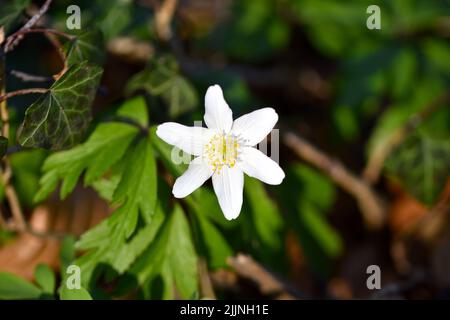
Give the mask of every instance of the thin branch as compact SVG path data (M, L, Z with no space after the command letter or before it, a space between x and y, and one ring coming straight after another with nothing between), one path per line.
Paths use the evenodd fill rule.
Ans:
M52 34L60 36L65 38L69 40L72 40L76 38L75 36L66 33L55 29L41 28L35 28L31 29L21 30L18 31L14 34L8 37L5 50L6 52L10 51L8 47L8 41L11 37L16 36L14 37L25 35L31 33L37 33Z
M156 9L155 18L155 27L157 35L162 39L166 41L170 39L172 32L170 26L171 22L177 6L179 0L164 0L163 4Z
M22 71L16 70L9 70L8 73L20 80L24 82L49 82L53 80L51 77L49 77L37 75L30 74Z
M226 262L242 277L251 280L257 284L262 294L272 297L276 299L290 300L298 298L292 294L293 289L290 289L276 277L250 257L249 255L239 254L235 257L229 257Z
M42 6L37 13L33 15L29 21L18 31L32 28L39 20L48 10L52 0L47 0Z
M46 88L30 88L28 89L23 89L11 92L6 93L2 95L0 95L0 102L2 102L6 100L16 96L30 94L41 93L45 93L49 90Z
M46 0L45 2L35 15L33 15L28 22L24 25L16 32L7 38L7 40L5 46L5 52L7 52L13 49L23 37L25 31L26 31L32 28L41 18L47 11L52 1L53 0Z
M330 177L336 184L351 195L356 199L364 219L368 226L372 228L378 228L383 225L385 218L385 208L381 199L369 185L359 177L352 173L338 161L330 158L330 157L317 149L305 140L301 138L293 132L288 132L283 135L283 142L295 152L299 157L315 166Z
M198 262L198 269L200 282L200 286L201 298L213 299L217 299L216 298L209 274L208 269L208 267L205 259L204 258L200 258Z
M373 152L363 172L363 177L368 183L373 184L377 182L385 162L388 157L397 146L411 133L422 124L424 120L430 116L434 111L450 102L450 90L432 101L419 112L411 116L405 124L393 132L386 141Z

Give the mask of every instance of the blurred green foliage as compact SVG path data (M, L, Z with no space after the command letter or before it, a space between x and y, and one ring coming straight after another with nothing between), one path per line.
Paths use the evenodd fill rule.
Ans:
M242 67L256 68L277 67L281 69L314 68L322 63L335 66L326 74L331 91L326 111L332 116L322 121L338 133L339 142L353 143L360 140L368 159L385 146L394 132L450 88L450 43L444 29L450 15L450 2L446 0L377 1L381 9L382 30L368 30L366 26L368 0L251 0L233 1L225 18L211 23L202 35L181 33L177 15L173 24L176 41L189 48L200 61L199 67L187 68L184 53L177 50L176 44L159 42L154 31L154 11L133 0L94 1L82 0L77 3L82 9L84 29L80 32L68 32L75 38L65 42L64 49L70 69L26 111L19 142L24 146L67 150L50 152L39 149L18 152L10 156L14 185L24 206L31 207L47 199L51 193L58 191L61 199L70 195L79 182L94 189L115 210L109 217L77 239L67 237L63 242L60 259L62 280L68 265L75 263L81 267L83 288L74 292L56 284L55 275L46 265L36 268L36 285L10 274L0 273L0 298L47 298L78 299L121 297L132 292L143 298L199 297L198 260L205 259L210 269L227 268L227 257L239 252L248 252L266 266L287 276L289 263L285 247L286 236L290 231L295 234L312 272L321 278L330 278L335 270L335 263L345 252L344 238L329 219L336 209L336 189L328 177L304 164L282 160L287 178L280 187L266 187L259 181L246 177L243 208L238 221L225 221L211 187L206 186L181 201L173 199L168 181L182 174L187 165L176 165L171 160L172 148L155 136L155 124L179 118L186 122L201 119L203 112L202 98L207 86L220 82L235 117L255 107L272 102L264 100L241 73ZM448 101L420 124L394 151L386 162L384 174L398 181L419 200L429 205L435 204L450 174L450 105ZM112 60L105 48L109 41L125 34L153 44L156 54L130 78L120 78L125 89L120 101L108 102L110 118L105 121L103 113L96 113L92 125L90 108L98 86L102 67ZM0 12L0 22L8 33L17 28L28 1L13 0ZM66 8L73 1L63 0L54 2L46 23L65 31ZM293 114L292 121L303 121L296 104L288 110L287 101L280 99L281 121ZM15 133L11 133L9 141L0 140L2 155L6 153L7 144L15 146ZM115 290L106 292L101 286L106 282L118 284ZM13 117L12 129L18 128L22 119L19 114ZM11 234L0 231L0 242L11 238ZM217 59L220 66L209 66L207 61ZM297 49L312 57L297 56ZM297 48L300 39L305 48Z

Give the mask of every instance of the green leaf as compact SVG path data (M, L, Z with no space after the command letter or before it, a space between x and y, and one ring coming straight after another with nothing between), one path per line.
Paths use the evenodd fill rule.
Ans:
M329 275L332 269L333 261L343 252L343 242L339 234L327 220L326 214L333 206L335 195L335 187L328 178L316 170L302 164L295 164L287 168L286 173L286 178L282 185L276 189L287 221L286 226L293 228L297 235L300 243L307 259L312 268L324 276Z
M60 193L61 198L66 197L73 189L83 171L85 171L84 182L86 186L92 185L97 181L109 170L121 160L132 141L136 138L139 133L139 129L135 126L129 124L116 122L99 124L86 142L70 150L58 152L48 157L43 166L44 174L39 182L41 186L35 197L36 202L44 200L57 186L60 179L63 183ZM141 116L145 115L144 120L147 121L146 109L145 102L140 98L135 98L131 102L127 102L116 112L120 115L124 116L128 115Z
M21 145L27 147L41 147L56 150L71 147L81 140L89 125L91 120L91 112L90 108L95 96L102 72L101 68L84 62L79 64L74 65L67 70L65 74L52 85L48 92L44 94L27 109L18 139Z
M0 299L6 299L10 300L15 299L37 299L42 295L42 291L34 285L19 277L13 274L4 272L0 272Z
M56 284L56 278L54 273L52 269L48 266L44 264L39 264L36 268L34 274L35 279L37 283L42 289L44 293L51 295L53 295L55 290Z
M170 217L165 223L156 237L154 242L142 255L136 262L128 272L135 275L140 284L149 284L160 276L163 283L163 298L174 298L173 285L174 285L183 298L189 299L198 289L197 258L192 241L188 222L180 206L176 204L174 210Z
M0 28L2 25L5 29L5 33L8 33L19 16L22 12L29 4L31 0L10 0L5 4L2 3L2 6L0 14Z
M124 203L123 210L128 212L128 216L126 222L126 239L130 236L135 229L137 223L139 211L141 212L145 220L149 221L155 210L157 190L157 177L156 164L151 143L148 138L142 140L131 153L127 159L124 168L124 173L121 180L118 185L113 197L113 203Z
M6 154L8 145L8 139L6 137L0 136L0 158L1 158Z
M209 265L211 269L223 268L227 267L226 259L233 255L233 251L225 238L216 226L208 219L200 214L196 214L195 217L197 219L201 236L201 246L205 252L205 254L208 259Z
M108 41L117 36L129 25L132 20L133 16L133 2L130 0L113 0L106 2L96 2L96 4L99 8L100 14L101 15L93 17L93 24L98 25L105 37Z
M97 265L103 263L108 263L120 274L126 271L135 260L148 246L154 239L164 219L164 215L159 207L151 221L141 229L127 243L125 236L124 223L126 216L117 211L110 217L92 229L86 232L77 243L77 248L88 252L84 255L76 260L76 264L80 266L83 277L82 280L85 284L89 283L93 272ZM111 240L111 234L116 235Z
M102 262L110 264L118 273L123 273L134 260L146 247L152 240L162 221L163 215L156 205L157 197L157 175L155 159L153 155L153 149L148 136L141 138L136 145L132 145L128 148L127 156L122 159L120 179L111 198L112 203L118 206L117 210L106 220L84 234L77 244L77 248L89 251L76 262L81 267L85 282L89 280L96 265ZM112 240L110 234L114 234ZM139 228L142 223L144 227Z
M68 66L72 65L86 61L88 61L95 64L102 65L104 61L105 57L105 53L103 49L104 41L103 36L100 30L96 29L88 29L88 30L75 34L75 38L64 45L64 49L66 54Z
M79 289L70 289L66 287L68 286L63 285L60 291L60 299L63 300L92 300L92 298L88 291L82 287Z
M171 117L175 117L186 112L194 109L198 103L198 98L195 89L189 81L178 73L178 65L169 57L164 57L159 60L131 78L128 83L126 89L128 93L141 89L147 91L150 95L159 96L163 99L169 108L169 113Z
M397 178L407 189L412 195L429 205L434 203L444 188L450 173L450 139L446 138L437 139L422 133L417 133L406 140L389 158L386 164L387 169L389 173Z
M65 275L68 267L75 259L75 238L72 236L66 236L63 240L61 245L60 254L60 273L61 275Z
M8 156L10 160L11 166L14 173L14 181L13 179L14 186L18 194L20 202L24 207L33 207L34 205L33 199L39 189L39 180L41 176L41 168L47 155L47 153L43 150L36 149L32 150L23 150L23 151L14 153Z
M274 250L279 250L282 246L280 233L283 226L283 224L280 213L275 205L266 192L262 183L255 179L246 176L245 178L244 191L247 199L248 199L251 210L253 224L256 230L256 232L264 247L273 249Z

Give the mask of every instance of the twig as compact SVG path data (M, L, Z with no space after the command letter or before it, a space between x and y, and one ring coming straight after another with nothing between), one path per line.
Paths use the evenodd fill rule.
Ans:
M368 226L372 228L378 228L383 225L385 218L385 211L384 204L375 192L367 183L344 167L339 161L332 159L327 155L317 149L305 140L301 138L293 132L288 132L283 135L283 142L293 150L299 157L315 166L326 174L339 186L346 191L356 199L364 219Z
M395 148L428 117L436 110L450 101L450 90L432 101L419 112L411 116L405 124L393 132L386 141L377 148L372 154L363 172L364 180L371 184L373 184L377 182L385 162L388 157Z
M32 16L28 22L24 25L16 32L7 38L7 40L5 46L5 52L7 52L13 49L23 37L24 33L25 32L33 27L47 11L52 1L53 0L46 0L46 1L38 11L37 13Z
M178 1L179 0L165 0L161 6L156 9L155 18L155 25L156 31L158 35L161 39L166 41L169 40L172 34L170 26Z
M11 168L8 157L3 157L3 172L1 175L2 182L5 190L5 195L7 199L13 216L17 227L20 231L25 230L26 224L20 205L18 198L14 189L10 184ZM9 94L4 94L6 85L5 76L5 60L3 55L0 61L0 93L1 91L0 100L0 113L2 124L2 134L4 137L9 138L9 115L6 100Z
M47 11L52 1L53 0L47 0L42 6L36 14L31 17L31 19L19 30L24 30L32 28Z
M0 102L2 102L15 96L30 94L41 93L45 93L49 90L46 88L30 88L28 89L22 89L15 91L10 92L0 95ZM2 118L2 120L5 120L3 117Z
M201 298L216 299L216 298L209 274L208 269L208 267L205 259L204 258L200 258L198 262L198 267L200 282L200 286Z
M49 82L53 80L51 77L49 77L37 75L30 74L22 71L16 70L11 70L7 72L18 79L22 80L24 82Z
M259 287L262 294L273 297L276 299L284 299L288 300L297 298L288 289L285 284L284 284L267 270L256 262L249 255L239 254L235 257L229 257L226 262L241 276L255 282Z
M133 62L144 63L148 62L153 55L155 50L151 44L147 42L137 40L133 38L129 37L119 37L114 39L109 42L107 48L109 52L126 60Z

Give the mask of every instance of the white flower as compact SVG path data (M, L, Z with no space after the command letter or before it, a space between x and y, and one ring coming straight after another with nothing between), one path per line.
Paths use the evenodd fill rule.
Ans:
M220 86L216 85L209 87L205 96L205 111L204 120L208 128L198 127L189 127L176 123L170 122L159 125L156 133L162 140L190 154L195 156L185 173L176 180L172 191L174 196L178 198L186 197L203 184L208 178L212 177L213 187L224 215L229 221L238 217L242 206L244 178L243 173L269 184L276 185L281 183L285 176L283 171L278 164L254 147L268 135L278 120L278 116L273 108L263 108L242 116L233 122L232 112L225 100Z

